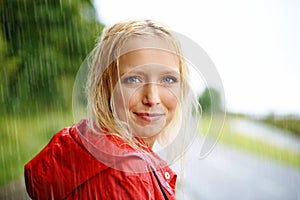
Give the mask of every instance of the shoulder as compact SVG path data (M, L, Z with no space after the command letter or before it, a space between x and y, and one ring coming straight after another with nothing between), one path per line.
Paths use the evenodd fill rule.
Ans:
M75 126L71 126L63 129L56 133L44 149L25 165L25 182L27 191L31 198L36 199L62 199L73 190L88 179L106 168L106 166L94 159L83 147L77 135Z

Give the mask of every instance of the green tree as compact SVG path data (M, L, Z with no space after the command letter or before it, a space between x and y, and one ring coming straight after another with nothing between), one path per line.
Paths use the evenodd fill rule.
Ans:
M8 48L7 43L3 37L3 35L1 29L0 30L0 76L1 74L0 83L0 104L1 106L0 111L6 110L5 109L6 105L5 104L6 95L8 94L8 81L7 77L13 76L14 72L15 73L18 66L20 62L20 58L19 60L18 58L13 56L9 57L8 54Z
M70 1L54 0L2 0L2 4L0 9L2 33L2 48L7 59L11 59L11 62L1 62L1 74L5 79L5 84L1 82L1 86L4 91L2 95L6 110L14 112L19 112L29 108L33 110L38 107L50 107L60 105L62 101L64 91L61 90L62 83L70 77L74 77L81 63L86 55L90 52L94 45L96 37L99 35L103 26L97 21L94 7L91 0L74 0ZM72 91L72 88L68 88L68 92Z
M222 100L220 94L216 89L212 88L205 88L205 89L198 99L200 106L201 104L202 112L205 114L210 113L221 112L222 110Z

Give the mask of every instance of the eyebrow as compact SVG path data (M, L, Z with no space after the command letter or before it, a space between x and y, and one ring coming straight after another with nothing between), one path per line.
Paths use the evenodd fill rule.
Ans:
M166 67L161 67L159 70L162 72L159 74L180 74L179 70L178 68L174 69L175 67L171 67L165 66ZM146 75L150 73L147 70L146 72L144 67L143 69L137 68L139 69L133 69L127 72L124 72L120 73L120 75L121 77L126 74L131 74Z

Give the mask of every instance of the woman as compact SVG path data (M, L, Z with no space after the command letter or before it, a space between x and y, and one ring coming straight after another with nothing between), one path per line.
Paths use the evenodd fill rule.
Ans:
M168 163L160 158L151 148L156 145L156 141L163 147L162 156L168 160L176 158L170 152L182 152L187 145L178 145L187 134L181 134L188 129L182 119L190 120L197 110L197 106L190 106L194 101L190 101L187 80L188 70L181 53L179 45L174 36L165 26L153 21L146 20L144 21L127 21L118 23L106 29L91 56L92 61L88 77L87 90L88 118L70 127L64 129L56 133L48 145L34 158L25 167L25 179L27 191L32 199L175 199L176 174L169 168Z

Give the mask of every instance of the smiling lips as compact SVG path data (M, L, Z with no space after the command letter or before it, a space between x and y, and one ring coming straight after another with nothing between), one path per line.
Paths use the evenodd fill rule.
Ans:
M156 121L162 118L165 114L157 113L146 113L134 112L135 115L140 118L144 120L149 122Z

